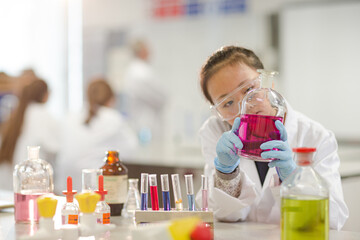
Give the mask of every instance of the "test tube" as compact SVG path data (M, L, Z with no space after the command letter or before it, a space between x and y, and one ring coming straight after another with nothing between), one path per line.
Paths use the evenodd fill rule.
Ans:
M161 174L161 183L162 189L163 201L163 205L164 211L169 211L171 210L170 201L169 184L168 174Z
M208 211L208 177L204 175L201 175L201 182L202 198L202 205L201 210L204 211Z
M147 210L148 200L148 173L141 173L141 210Z
M149 176L149 180L150 190L151 198L152 210L154 211L158 211L159 209L158 193L157 188L157 183L156 174L150 174Z
M188 201L189 211L195 211L195 201L194 196L193 179L193 175L191 174L187 175L185 175L186 193L187 193Z
M180 185L179 174L173 174L171 175L172 179L173 191L174 195L175 205L175 209L179 211L183 210L183 207L181 193L181 189Z

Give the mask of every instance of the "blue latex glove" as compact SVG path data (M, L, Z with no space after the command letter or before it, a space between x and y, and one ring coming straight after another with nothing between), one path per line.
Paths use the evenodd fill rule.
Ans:
M240 125L240 119L238 116L235 120L231 130L227 132L223 133L217 144L216 148L217 156L214 160L215 168L219 171L225 173L229 173L233 172L240 162L240 158L237 154L237 149L242 149L243 145L239 137L235 134L238 129Z
M261 157L265 159L270 158L274 158L279 160L272 160L268 165L270 167L276 167L277 172L279 176L282 181L288 177L296 168L296 164L293 160L293 155L290 147L287 141L287 133L285 128L281 121L277 120L275 124L277 128L280 132L280 136L281 140L274 140L266 142L260 145L260 149L266 150L271 149L267 151L261 153ZM274 148L280 149L278 151L270 150Z

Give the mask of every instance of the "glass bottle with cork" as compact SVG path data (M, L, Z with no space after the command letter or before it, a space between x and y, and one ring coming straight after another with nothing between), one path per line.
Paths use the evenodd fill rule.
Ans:
M100 168L103 170L104 182L104 188L107 189L108 193L105 197L105 201L109 204L111 211L111 216L120 216L124 204L127 196L128 170L120 160L119 157L119 152L111 150L106 152L105 164Z
M313 156L316 150L315 148L310 148L303 147L299 148L294 148L295 158L298 167L291 175L282 182L280 190L281 202L281 239L284 240L288 239L295 240L305 239L310 240L325 240L329 239L329 193L328 186L325 180L312 168Z
M40 146L28 146L28 158L15 166L13 174L14 197L15 207L15 212L14 214L16 222L31 223L39 221L39 215L36 202L36 199L41 196L48 193L52 193L54 188L53 181L53 168L48 162L39 158Z

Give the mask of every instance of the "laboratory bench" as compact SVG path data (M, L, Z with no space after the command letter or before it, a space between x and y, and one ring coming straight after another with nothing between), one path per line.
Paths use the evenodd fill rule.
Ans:
M214 239L225 240L237 239L256 240L261 239L276 240L280 239L280 229L279 225L265 224L249 222L226 223L218 222L214 222ZM0 212L0 239L9 240L17 239L21 235L33 233L37 230L37 225L23 224L15 224L14 219L14 214L10 211L6 212ZM101 239L124 239L131 240L131 229L135 227L132 222L121 217L112 217L111 222L116 225L116 229L109 231L111 232ZM356 240L360 239L360 232L340 231L330 230L329 235L330 240Z
M203 171L204 161L199 148L186 148L153 147L149 148L144 148L130 159L123 159L125 164L129 170L129 178L140 178L141 172L155 173L158 174L166 173L170 174L175 173L179 173L181 177L185 174L194 174L194 188L199 189L200 180L199 179ZM354 239L360 239L360 233L358 229L358 222L360 219L360 209L358 206L358 193L353 189L357 189L360 185L360 159L357 159L358 153L360 148L343 151L339 151L341 162L339 171L343 180L343 184L344 196L350 210L350 216L342 231L330 230L330 239L345 239L349 240ZM214 222L214 233L215 239L280 239L280 227L277 225L273 225L247 222L231 223ZM0 240L4 239L9 240L15 239L20 235L32 233L36 231L38 225L20 224L15 224L13 209L0 210ZM116 228L112 230L108 239L131 239L131 229L135 225L121 217L112 217L112 223L116 224ZM5 200L12 201L13 197L12 193L4 199L4 192L0 190L0 200Z

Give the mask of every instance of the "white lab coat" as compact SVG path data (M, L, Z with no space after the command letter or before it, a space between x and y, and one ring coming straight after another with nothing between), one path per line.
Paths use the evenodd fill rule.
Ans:
M143 128L147 128L151 130L154 137L157 138L162 138L162 128L163 130L162 116L164 107L167 101L167 97L165 91L155 75L149 63L140 59L134 59L129 66L124 76L123 92L125 97L126 105L125 113L130 121L132 127L137 131L139 131Z
M214 214L217 219L221 221L252 221L268 223L280 223L280 182L277 174L275 168L269 168L262 188L255 162L250 160L241 159L239 164L240 174L241 193L238 198L233 197L226 193L222 190L214 187L214 165L213 161L216 156L216 145L222 134L231 129L230 125L221 121L215 117L210 117L204 124L199 132L202 146L202 151L206 161L205 168L205 173L209 178L209 206L214 210ZM349 214L348 209L344 201L340 176L338 169L340 161L337 151L338 147L334 134L330 131L326 130L323 126L300 113L295 111L288 105L288 110L285 125L288 135L288 142L291 148L298 147L316 147L317 150L314 156L314 160L313 167L326 181L329 187L330 194L329 201L329 212L330 228L338 230L342 228ZM200 199L199 193L197 197L198 203Z
M1 178L0 189L13 190L12 179L13 181L12 173L15 165L27 159L27 146L40 146L40 158L46 160L53 166L59 146L59 141L58 123L55 118L51 115L46 107L46 104L36 103L31 103L27 108L25 112L23 124L21 132L16 144L13 159L13 164L1 164L0 169L0 174Z
M67 118L62 128L62 132L60 149L55 171L55 192L58 193L66 189L66 180L68 176L72 176L74 189L81 192L81 179L82 169L89 168L93 168L97 169L104 165L104 160L106 151L111 150L118 150L120 159L125 159L133 154L138 145L137 138L135 132L131 129L117 110L107 107L100 107L96 116L90 121L89 125L85 125L84 122L87 116L87 112L75 114L70 114Z

